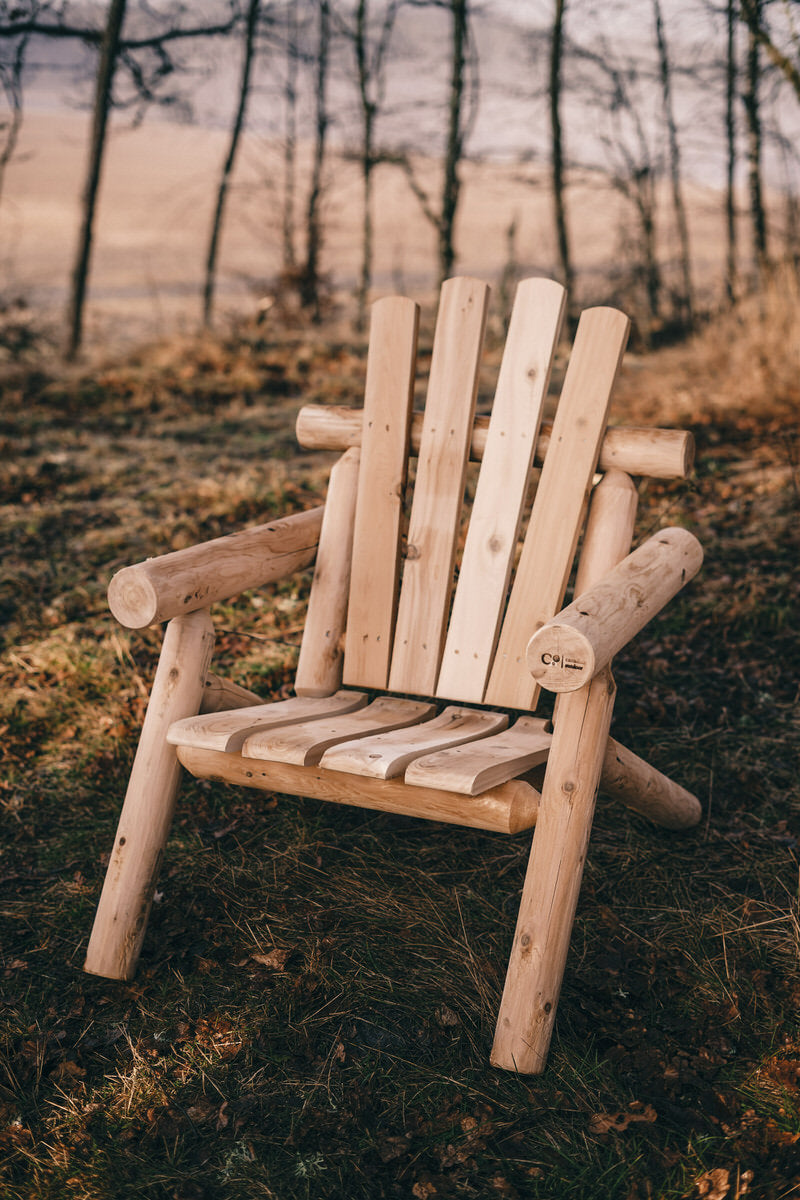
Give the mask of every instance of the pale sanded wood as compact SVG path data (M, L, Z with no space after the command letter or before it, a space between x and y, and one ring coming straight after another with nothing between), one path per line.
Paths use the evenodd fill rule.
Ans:
M690 431L644 427L616 426L607 429L601 445L598 467L600 471L620 470L632 475L659 478L687 478L692 472L695 453L694 438ZM309 449L341 450L361 444L362 410L345 406L315 405L303 406L298 415L296 428L299 443ZM491 418L477 415L474 422L470 450L470 460L477 462L482 460ZM534 464L540 467L543 463L552 439L552 424L545 423L541 426L534 453ZM423 422L423 413L414 413L411 426L411 452L415 455L419 451Z
M649 539L533 635L527 647L526 656L531 675L542 686L553 692L574 691L610 662L612 658L699 570L703 557L701 545L687 529L673 527L664 529Z
M630 324L626 316L614 309L596 308L582 313L556 414L550 450L545 460L499 640L484 702L524 710L533 708L539 691L529 673L524 652L531 634L558 612L564 596L589 488L593 478L606 422L609 401L627 339Z
M491 1056L492 1065L525 1074L540 1072L544 1067L551 1038L590 833L600 772L608 737L614 699L614 688L610 673L606 670L580 691L561 696L533 842Z
M575 580L574 595L578 596L594 582L599 582L608 569L622 561L629 552L638 503L638 490L627 473L614 469L605 474L593 491Z
M557 283L544 279L529 279L519 285L510 322L482 464L471 514L436 692L438 697L476 703L482 700L503 611L530 474L533 454L565 306L565 290Z
M465 474L474 415L479 366L488 297L488 286L470 278L456 278L444 282L437 319L422 438L413 498L390 673L390 690L430 695L434 694L452 591L455 550L464 495Z
M508 722L507 714L450 706L434 719L410 729L403 729L339 745L325 753L321 761L326 768L379 778L392 778L401 774L416 757L488 736L504 728Z
M242 753L246 757L291 763L306 766L317 764L327 749L341 742L383 731L399 728L425 720L435 712L435 706L429 703L386 696L377 699L363 709L346 715L298 724L288 728L254 733L243 742Z
M239 750L248 736L262 731L346 714L363 708L368 702L368 694L345 690L328 697L295 697L271 703L262 703L233 710L183 719L172 724L167 731L167 740L173 745L190 745L224 752Z
M126 627L138 629L206 608L216 602L284 577L309 565L314 560L322 522L323 508L313 509L177 551L122 569L110 581L108 593L109 607L118 621Z
M298 696L330 696L342 683L342 643L346 620L356 498L359 474L360 450L352 448L332 467L303 636L295 678L295 691Z
M361 432L362 464L358 485L343 682L354 686L384 689L387 684L398 597L400 539L409 450L409 430L413 405L419 310L414 302L396 296L378 301L372 308L370 339Z
M531 717L520 717L511 728L486 738L419 758L410 764L405 774L405 782L410 785L449 790L473 796L523 774L546 761L552 738L548 721Z
M204 714L211 714L238 708L248 707L257 704L263 703L262 698L257 694L243 687L209 672L207 676L200 708L200 712Z
M578 691L557 697L553 718L554 732L541 798L540 815L529 862L492 1051L492 1064L523 1073L534 1073L543 1070L552 1033L593 818L598 785L606 752L616 688L608 667ZM631 545L636 509L624 480L614 478L595 490L585 544L583 579L588 588L604 577ZM628 491L628 499L615 495L618 490Z
M153 686L88 947L84 968L87 972L114 979L132 979L143 940L162 856L173 814L181 770L174 748L165 741L165 731L174 720L198 712L214 643L213 627L208 613L204 611L173 619L167 627Z
M697 798L612 738L609 738L603 762L600 788L604 793L665 828L683 830L695 826L701 818L701 805Z
M231 754L180 746L177 750L180 761L194 776L290 795L316 798L321 800L438 821L470 828L512 834L531 828L536 822L539 794L527 781L514 780L474 797L421 787L409 787L399 780L366 778L324 769L320 766L304 767L278 762L266 762Z

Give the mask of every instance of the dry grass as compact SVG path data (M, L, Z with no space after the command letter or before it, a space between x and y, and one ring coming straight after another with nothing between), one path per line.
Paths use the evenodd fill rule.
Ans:
M776 288L754 313L744 309L707 328L692 344L628 363L615 417L695 426L701 454L691 484L650 484L644 491L639 532L676 518L694 527L708 549L707 567L688 593L617 662L619 736L700 794L705 821L690 835L670 835L600 802L549 1068L541 1079L519 1079L489 1070L487 1056L529 840L507 839L193 782L184 787L137 982L117 985L82 975L80 965L158 648L157 634L131 635L115 627L104 607L105 582L120 564L318 500L325 468L293 451L292 417L301 399L344 401L357 391L364 367L359 349L299 330L161 345L117 365L66 377L43 366L8 369L2 440L3 749L3 1014L0 1020L0 1192L11 1200L152 1196L168 1198L486 1197L789 1197L800 1181L798 820L797 475L797 293ZM289 685L303 603L303 579L219 609L221 671L269 695Z

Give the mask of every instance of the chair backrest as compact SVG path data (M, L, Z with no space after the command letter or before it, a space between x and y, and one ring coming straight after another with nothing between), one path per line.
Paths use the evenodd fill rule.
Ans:
M404 503L411 443L418 323L418 306L403 298L382 299L373 308L355 509L343 672L345 685L533 711L538 693L525 664L525 647L532 633L561 608L605 431L610 396L629 333L626 316L607 307L587 310L580 319L527 528L520 529L532 478L532 465L564 310L564 288L548 279L529 279L518 286L463 550L458 563L467 468L473 443L478 381L489 289L474 278L448 279L441 292L410 513L404 529Z

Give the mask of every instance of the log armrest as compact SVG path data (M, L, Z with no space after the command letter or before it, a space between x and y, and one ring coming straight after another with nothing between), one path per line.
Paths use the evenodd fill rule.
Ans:
M535 633L528 643L526 657L529 670L539 685L553 692L575 691L583 686L610 662L613 657L699 570L704 555L698 540L684 528L672 527L661 530L638 548Z
M319 541L324 505L124 568L111 579L108 594L109 605L115 618L127 628L139 629L199 610L246 590L267 584L304 568L313 562Z

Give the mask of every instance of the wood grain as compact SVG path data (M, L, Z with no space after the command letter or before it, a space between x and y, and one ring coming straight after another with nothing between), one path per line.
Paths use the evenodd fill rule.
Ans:
M343 681L352 686L384 689L387 684L398 597L400 543L409 449L409 434L414 392L419 309L412 301L393 296L376 302L372 311L364 407L361 432L362 464L358 483Z
M294 697L271 703L263 703L208 715L195 716L172 723L167 732L167 739L171 745L190 745L223 752L240 750L248 736L257 732L346 714L362 708L369 702L367 694L343 689L329 697Z
M482 702L506 597L544 401L547 394L555 350L564 315L565 293L561 285L545 279L530 279L518 286L462 559L436 691L438 697L476 703Z
M163 645L88 947L83 970L112 979L132 979L141 948L164 849L174 810L181 770L174 747L166 742L165 733L172 721L198 712L214 643L213 627L207 611L173 619L166 628Z
M346 622L357 486L359 478L360 450L353 448L348 450L332 468L295 679L295 691L298 696L330 696L342 683L343 639Z
M511 728L486 738L418 758L408 766L405 776L406 784L449 790L473 796L521 775L546 761L552 738L547 721L538 718L520 717Z
M315 556L322 522L323 508L319 507L123 568L109 583L108 602L113 615L126 627L138 629L209 607L214 603L284 577L311 564Z
M562 603L606 423L610 397L627 340L630 323L625 315L612 309L596 308L582 313L556 415L551 446L544 465L484 700L488 704L527 710L534 707L539 691L528 670L524 652L531 634L557 613Z
M228 754L189 747L178 747L177 752L183 765L195 776L283 794L307 797L500 833L513 834L532 827L535 823L538 809L539 793L527 782L514 780L475 797L420 787L409 787L399 780L386 780L354 776L318 767L302 767L281 762L264 762L234 754Z
M540 1072L544 1067L554 1024L588 844L602 760L608 738L615 691L609 672L603 672L584 688L561 698L533 842L491 1056L492 1065L525 1074Z
M626 426L614 426L607 429L601 445L598 466L599 471L618 469L631 475L666 479L687 478L693 470L695 447L693 435L685 430ZM341 450L361 444L363 415L360 409L343 406L309 404L301 408L297 420L297 437L300 444L309 449ZM490 418L480 415L475 418L470 448L470 461L481 462L484 453ZM553 424L545 422L540 428L534 455L534 465L542 467L552 440ZM412 455L419 452L424 415L416 412L412 417L410 446Z
M423 721L435 713L435 705L427 703L386 696L377 699L365 707L347 714L301 723L285 728L257 732L247 737L242 746L242 753L246 757L291 763L304 766L316 765L328 748L361 736L399 728Z
M321 762L326 768L385 779L399 776L414 759L425 754L485 737L507 726L508 717L504 714L450 706L434 719L417 726L341 744L325 753Z
M413 497L389 681L391 691L427 695L434 695L452 590L455 551L464 496L465 475L473 420L488 297L488 286L470 278L455 278L444 283L438 313L420 453Z
M532 677L542 686L553 692L575 691L606 665L699 570L704 558L700 542L686 529L673 527L662 530L645 542L591 587L585 588L575 600L535 633L528 643L526 658Z

